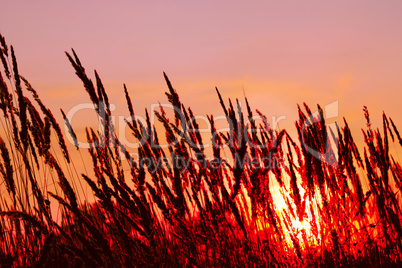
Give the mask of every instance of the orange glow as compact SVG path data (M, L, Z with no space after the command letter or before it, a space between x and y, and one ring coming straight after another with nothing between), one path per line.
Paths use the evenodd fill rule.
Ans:
M46 0L26 3L22 6L16 0L1 4L0 32L15 51L20 75L28 80L60 124L61 134L45 109L38 113L40 120L35 117L36 97L21 82L24 95L18 91L18 76L7 79L6 65L13 65L9 55L0 64L0 71L14 93L11 105L3 86L1 90L1 109L11 114L0 119L1 154L0 195L0 214L6 227L14 232L2 242L15 256L30 253L30 258L15 258L23 267L46 260L44 253L58 253L65 259L68 254L91 252L90 258L80 254L87 266L109 266L114 257L119 259L116 263L127 266L130 260L142 258L141 267L160 257L179 258L178 266L225 266L228 255L238 267L254 260L256 267L274 263L278 266L356 266L367 261L374 266L402 263L402 220L400 192L402 183L402 149L396 128L402 129L401 101L402 97L402 31L402 2L350 1L287 1L219 1L204 3L194 1L154 2L121 1L92 3L74 0L65 5ZM200 136L191 136L188 125L175 126L174 94L169 95L163 72L167 74L180 99L184 112L189 107L197 120ZM96 90L93 104L75 72L64 52L72 49L76 52ZM253 168L249 163L238 166L235 157L270 158L272 152L280 158L277 168ZM28 222L33 235L27 239L31 247L13 246L19 228L15 222ZM304 116L310 112L305 102L316 116L320 103L326 124L309 125ZM67 114L82 146L77 151L59 109ZM250 130L253 124L247 113L254 114L258 139L247 132L236 132L229 125ZM128 109L123 83L131 99L138 127L128 127L133 120ZM112 115L96 112L94 105L105 105L107 97ZM162 159L187 161L175 167L162 163ZM370 111L371 127L366 123L363 106ZM9 176L17 178L17 195L13 190ZM93 70L99 74L108 97L103 92ZM61 138L64 134L70 156L66 156ZM68 251L63 252L52 245L66 243ZM107 138L104 123L108 118L112 124ZM158 105L165 108L168 117L157 117L155 111L163 114ZM153 126L163 150L149 144L156 142ZM185 128L193 140L179 138ZM329 129L338 137L328 143ZM25 97L34 103L25 115L25 106L29 104ZM203 149L192 145L201 137ZM326 154L327 145L334 146L333 154ZM214 160L221 161L219 168L211 167ZM217 136L223 148L213 144ZM28 215L15 213L14 209L26 211ZM271 127L265 127L262 112ZM180 112L184 123L191 121ZM168 144L173 135L178 143ZM338 164L326 163L326 156ZM13 112L20 121L11 121ZM91 206L91 211L84 210L84 204ZM219 89L222 99L218 98L215 88ZM211 135L211 121L216 129ZM395 125L386 123L391 117ZM246 99L252 109L247 111ZM7 147L12 159L7 158Z

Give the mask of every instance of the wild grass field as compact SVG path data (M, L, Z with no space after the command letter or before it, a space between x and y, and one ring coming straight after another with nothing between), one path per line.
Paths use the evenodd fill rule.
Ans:
M13 47L7 45L4 37L0 36L1 45L0 98L2 136L0 140L0 191L0 263L2 267L297 267L389 267L402 265L402 217L401 208L402 168L398 158L390 154L390 144L402 145L402 140L394 122L384 114L381 128L372 127L367 107L362 108L367 125L361 134L366 146L358 149L345 118L335 129L327 128L322 107L311 110L305 103L299 109L299 119L295 124L298 135L292 138L287 131L272 128L264 115L250 107L246 98L242 107L238 102L224 101L217 88L217 100L227 121L228 131L218 131L213 115L209 116L210 135L201 135L199 123L190 108L185 106L166 75L167 98L174 111L170 116L162 107L154 114L164 129L160 132L151 122L147 111L145 121L137 119L127 87L123 88L130 119L126 123L140 147L134 151L139 158L133 159L133 150L121 142L114 126L107 92L96 72L92 81L74 51L66 55L94 106L102 127L98 129L88 127L85 132L90 149L72 148L82 155L89 155L91 171L79 174L73 162L85 160L73 159L66 143L66 134L77 140L76 133L62 110L65 122L57 122L53 114L60 111L50 111L37 92L19 72ZM91 190L95 202L83 193L85 186ZM285 205L277 204L279 194ZM70 133L62 132L65 123Z

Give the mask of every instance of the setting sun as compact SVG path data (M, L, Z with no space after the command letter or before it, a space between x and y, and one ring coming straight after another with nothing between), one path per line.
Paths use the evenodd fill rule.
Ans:
M402 2L394 1L227 1L71 1L63 5L56 1L2 2L0 14L0 198L0 267L371 267L402 267L402 140L401 136L402 62Z

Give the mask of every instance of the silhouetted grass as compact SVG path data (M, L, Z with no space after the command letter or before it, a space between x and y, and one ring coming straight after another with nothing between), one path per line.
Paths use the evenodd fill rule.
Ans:
M184 106L165 73L168 90L165 95L175 109L171 119L162 108L154 114L163 126L168 148L162 149L160 137L146 112L145 122L136 118L128 90L124 87L130 119L126 121L133 135L139 142L138 159L132 158L130 149L120 142L112 122L109 100L99 75L95 72L96 84L91 81L74 51L67 56L92 101L103 128L98 130L87 128L86 133L94 175L75 176L74 168L59 124L27 80L19 75L15 53L0 35L0 54L3 70L0 74L0 105L3 115L1 122L5 134L0 139L1 200L0 205L0 264L5 267L145 267L266 267L381 267L402 265L400 191L402 187L402 167L389 151L390 140L402 143L402 139L393 121L384 114L382 130L372 128L368 111L364 106L367 127L363 132L365 147L362 152L357 148L346 120L336 130L327 128L321 107L314 114L306 104L299 108L299 119L295 124L298 136L296 141L285 131L271 128L264 115L256 111L263 123L258 124L246 98L246 111L242 111L238 100L225 102L217 89L218 99L230 130L223 132L216 130L214 116L207 116L212 130L208 139L202 134L191 109ZM76 183L89 185L97 202L89 203ZM62 111L70 135L76 140L74 129ZM284 209L276 202L278 193L287 205ZM57 205L62 213L61 217L55 214ZM64 158L56 158L58 150ZM49 180L54 187L48 191ZM125 164L129 166L129 172L124 171ZM212 149L204 148L211 142Z

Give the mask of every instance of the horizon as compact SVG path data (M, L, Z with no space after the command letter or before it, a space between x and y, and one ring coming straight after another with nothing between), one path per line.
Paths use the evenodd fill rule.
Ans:
M402 21L398 13L402 3L353 2L321 3L310 1L286 3L248 2L189 3L184 1L157 4L124 2L106 3L74 2L65 7L47 0L39 3L26 3L21 9L15 2L5 4L0 21L1 90L0 169L0 244L0 263L12 267L102 266L113 267L211 267L265 267L380 267L402 264L402 160L402 140L397 129L402 123L399 100L401 96L402 36L398 28Z

